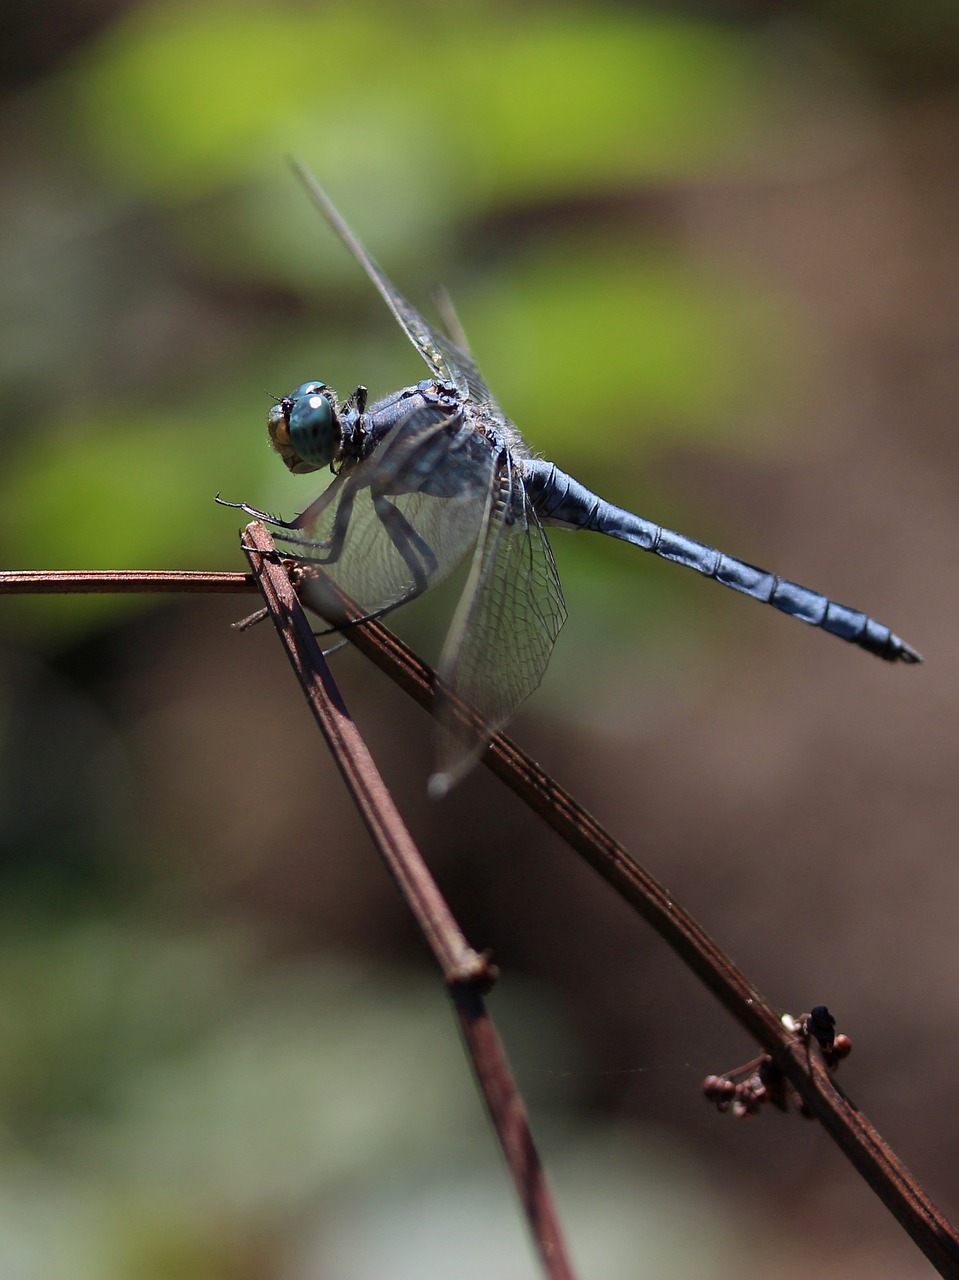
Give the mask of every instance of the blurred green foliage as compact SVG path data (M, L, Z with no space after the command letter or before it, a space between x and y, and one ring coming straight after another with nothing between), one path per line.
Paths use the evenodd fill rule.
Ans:
M113 181L169 199L189 199L229 178L243 178L257 155L272 163L278 144L302 142L312 156L320 146L325 181L360 167L381 191L416 174L430 199L450 209L468 209L477 195L507 200L573 192L599 184L701 173L746 152L757 135L765 98L761 64L743 40L710 23L597 7L589 13L567 6L525 10L479 4L393 6L337 3L297 10L269 4L146 6L118 23L81 63L76 84L79 123L93 154Z

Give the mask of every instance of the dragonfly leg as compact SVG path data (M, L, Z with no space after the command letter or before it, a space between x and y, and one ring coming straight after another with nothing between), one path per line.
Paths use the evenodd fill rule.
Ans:
M435 553L400 510L382 494L373 495L373 504L377 515L412 576L412 581L398 598L361 616L349 619L315 634L325 635L341 631L348 627L379 619L408 603L428 589L431 578L439 568Z
M292 531L300 531L315 523L324 510L336 496L346 477L342 473L306 508L289 522L245 503L228 502L216 494L216 503L230 508L241 510L252 518L262 520L273 528ZM311 547L321 547L325 544L316 540L291 536L284 537L284 541Z
M275 528L292 529L299 527L295 520L291 522L284 521L279 517L251 506L245 503L232 502L222 499L218 493L214 501L219 505L240 510L254 519L260 520Z
M278 533L275 540L289 547L301 547L306 549L323 551L328 550L330 544L328 540L311 539L290 534ZM292 554L295 559L311 563L327 563L327 556L310 556L296 552Z
M386 616L405 605L422 594L424 588L413 584L405 590L401 596L388 604L377 608L360 616L348 619L334 626L328 627L314 633L317 637L344 632L347 628L378 620ZM334 652L342 646L338 645L331 649L324 651L324 655Z
M368 484L375 483L379 492L371 493L374 509L389 537L411 574L413 582L397 603L390 603L389 610L425 591L438 565L434 552L394 503L382 492L384 476L371 477L364 483L358 483L355 477L343 487L336 481L295 521L283 526L289 529L305 526L327 506L334 491L343 490L328 539L320 540L280 533L277 539L285 545L321 553L313 555L296 553L300 563L326 565L335 564L341 556L352 518L357 494ZM382 611L377 611L368 617L381 616Z
M245 503L236 503L223 500L218 493L215 500L218 504L234 509L241 510L252 518L261 520L275 529L291 531L289 535L285 534L277 535L284 543L316 549L325 549L329 544L325 541L296 536L292 532L303 530L316 521L338 492L344 477L337 477L317 499L290 521L286 520Z
M341 501L337 509L329 539L315 539L285 534L278 535L278 540L287 545L306 548L323 553L318 555L302 555L298 553L296 558L303 563L330 564L335 562L340 558L348 529L358 488L355 484L346 487ZM288 528L301 527L305 524L307 515L315 512L321 501L338 485L334 482L323 495L296 519L302 524L287 525ZM325 501L322 506L328 505Z
M429 545L395 504L391 502L382 494L375 494L373 498L374 509L395 547L410 571L417 594L427 589L430 579L438 569L437 557Z

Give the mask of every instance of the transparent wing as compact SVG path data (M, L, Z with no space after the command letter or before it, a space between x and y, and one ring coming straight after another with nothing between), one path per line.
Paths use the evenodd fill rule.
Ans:
M452 707L441 713L442 732L437 770L430 782L432 795L443 795L470 767L489 738L540 684L557 636L567 617L563 593L549 544L508 451L503 451L494 474L486 511L484 534L477 545L469 579L460 602L440 662L440 678L455 698L465 703L479 714L486 731L482 738L466 734L456 725Z
M384 612L443 580L478 540L489 493L495 456L484 437L464 423L461 410L448 414L431 407L418 409L393 430L364 462L341 472L321 497L304 512L295 535L276 534L276 541L303 567L301 593L305 603L333 623L343 621L343 607L325 585L324 572L364 613ZM321 565L324 573L310 573L312 565Z
M469 342L452 299L447 290L442 284L437 284L433 289L432 294L434 305L443 323L446 333L460 352L472 360L473 358Z
M293 167L311 198L340 237L376 287L398 322L421 355L434 377L450 383L479 406L489 406L500 416L502 412L470 355L426 322L419 313L395 287L355 237L315 177L300 162L293 160Z

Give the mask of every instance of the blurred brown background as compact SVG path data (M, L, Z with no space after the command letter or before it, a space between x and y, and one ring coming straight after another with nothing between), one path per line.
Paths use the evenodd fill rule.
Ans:
M906 7L831 2L533 6L508 3L149 5L73 1L7 9L0 123L0 400L6 432L0 522L7 567L241 568L236 519L213 494L292 513L317 484L289 478L264 443L270 399L311 376L381 394L423 373L381 302L305 201L282 157L302 155L392 278L424 308L435 281L448 285L487 376L533 446L608 498L869 611L926 654L925 668L895 668L624 545L557 532L552 539L571 613L544 685L511 730L687 906L775 1004L796 1013L825 1001L856 1045L841 1082L951 1217L959 1213L955 1151L957 825L954 631L959 387L959 5L928 0ZM508 1280L537 1274L435 973L342 790L269 628L230 632L246 601L3 600L0 973L0 1275L22 1277ZM473 945L491 948L504 973L493 998L584 1277L925 1277L931 1269L816 1126L772 1113L748 1124L717 1116L698 1096L701 1077L751 1058L754 1048L654 936L481 769L440 807L426 801L431 725L351 650L333 660L345 697ZM434 656L452 605L448 590L397 615L397 630Z

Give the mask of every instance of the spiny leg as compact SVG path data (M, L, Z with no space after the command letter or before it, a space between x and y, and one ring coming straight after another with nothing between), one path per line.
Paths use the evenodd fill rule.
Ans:
M340 503L335 513L333 526L328 539L315 539L285 534L277 535L284 545L302 547L322 551L321 555L310 556L297 554L296 559L302 563L313 563L323 565L335 563L340 558L351 521L356 497L361 486L354 483L345 487ZM296 519L305 524L307 515L312 514L317 510L320 501L327 498L334 486L333 484L323 495ZM322 506L329 505L327 500Z
M394 546L409 570L413 580L398 598L359 617L350 619L316 634L323 635L342 630L346 627L380 619L416 598L428 589L431 577L438 570L438 561L432 549L397 506L380 493L372 496L374 510Z
M218 493L215 500L218 504L234 509L241 510L255 519L261 520L274 528L288 530L302 530L314 524L339 491L346 477L341 474L306 508L290 522L245 503L236 503L223 500ZM322 545L315 540L294 538L285 539L300 545L316 546Z
M215 503L229 508L240 510L254 519L260 520L275 528L294 529L300 527L297 523L300 517L296 517L293 522L288 522L279 517L244 503L231 502L223 499L218 493L215 497Z

